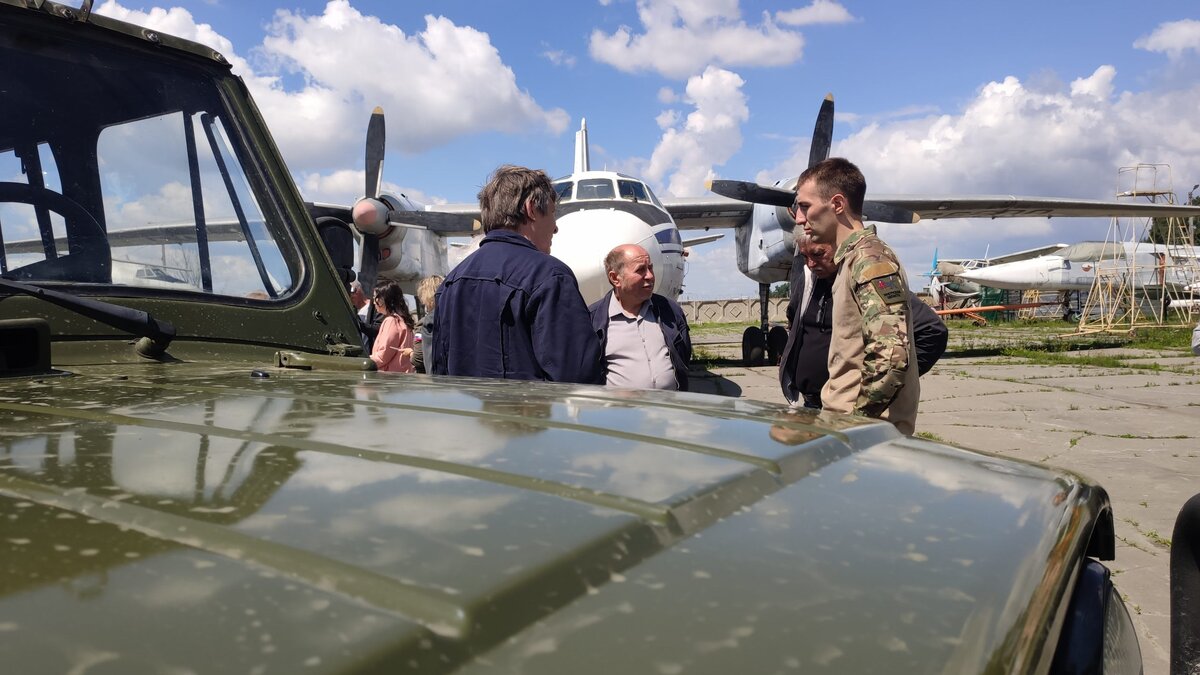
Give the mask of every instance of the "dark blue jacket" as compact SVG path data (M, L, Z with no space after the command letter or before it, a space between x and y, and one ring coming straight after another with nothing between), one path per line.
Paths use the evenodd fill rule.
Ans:
M484 237L479 248L453 269L440 286L435 300L433 374L582 383L603 383L600 345L588 321L587 309L580 294L574 273L564 263L537 250L529 240L512 230L493 230Z
M661 295L653 294L651 298L651 308L663 333L664 338L675 373L679 391L688 391L688 370L692 353L688 324L681 308L677 303ZM603 382L606 369L603 364L605 359L609 318L609 307L613 293L611 289L602 299L591 305L588 309L591 316L592 326L600 340L601 377Z

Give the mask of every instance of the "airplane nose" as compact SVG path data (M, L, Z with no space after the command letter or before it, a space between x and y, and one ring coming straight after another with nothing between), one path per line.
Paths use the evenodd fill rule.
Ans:
M653 259L659 249L648 224L631 214L619 211L598 209L578 211L561 216L558 221L559 233L555 240L551 254L570 267L574 271L582 295L586 303L590 304L602 298L611 288L603 264L604 257L616 246L624 244L639 244L649 251Z
M1048 269L1061 266L1062 259L1056 256L1048 256L994 265L987 267L965 271L957 275L959 278L993 288L1013 290L1046 288L1048 281Z

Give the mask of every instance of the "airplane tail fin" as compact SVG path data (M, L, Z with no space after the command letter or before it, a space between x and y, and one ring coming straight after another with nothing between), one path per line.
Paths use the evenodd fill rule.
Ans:
M573 172L578 173L590 170L590 164L588 138L587 134L586 119L582 119L580 129L576 134L574 166Z

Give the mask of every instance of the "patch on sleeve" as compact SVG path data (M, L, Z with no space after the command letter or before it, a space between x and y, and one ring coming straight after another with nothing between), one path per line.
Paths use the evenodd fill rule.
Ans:
M906 296L903 283L898 274L893 274L889 276L873 279L869 282L874 289L886 303L890 305L906 301Z
M865 283L869 280L890 275L894 275L899 271L899 267L889 261L884 260L868 264L856 270L856 279L858 283Z

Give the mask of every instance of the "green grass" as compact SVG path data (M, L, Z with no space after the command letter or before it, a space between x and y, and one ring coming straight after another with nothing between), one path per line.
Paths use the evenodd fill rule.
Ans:
M1174 350L1190 350L1190 344L1192 329L1184 327L1164 328L1150 327L1137 329L1132 346L1145 349Z
M1161 371L1162 367L1156 363L1141 363L1131 362L1115 356L1099 355L1072 355L1053 349L1049 351L1037 350L1025 347L1009 347L1001 350L1002 355L1025 359L1035 364L1046 365L1092 366L1106 368L1126 368L1155 371Z

